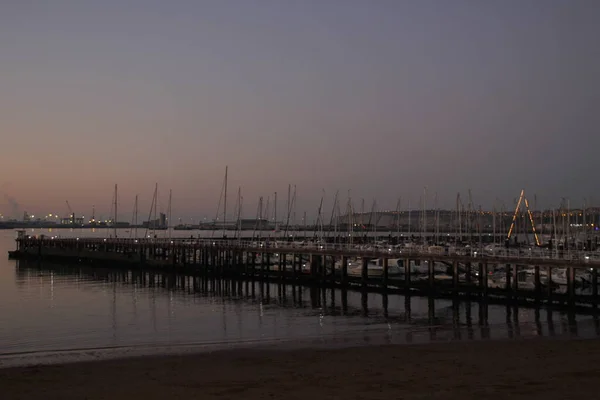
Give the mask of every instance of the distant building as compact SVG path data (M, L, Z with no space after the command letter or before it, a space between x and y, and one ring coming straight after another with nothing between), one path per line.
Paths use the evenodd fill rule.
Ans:
M142 227L146 228L163 229L167 228L167 221L166 214L164 213L160 213L158 219L153 220L145 221L142 223Z
M65 218L61 218L60 223L62 225L84 225L84 218L82 217L77 217L73 214L70 216Z

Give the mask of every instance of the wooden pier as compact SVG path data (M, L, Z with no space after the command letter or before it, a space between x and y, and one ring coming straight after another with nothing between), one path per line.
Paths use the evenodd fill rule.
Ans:
M518 302L582 304L596 306L598 298L598 275L599 261L578 255L567 258L497 257L485 255L478 256L389 249L364 250L351 246L324 244L302 245L286 242L197 239L121 239L31 237L22 235L16 239L17 249L10 253L10 257L86 264L104 267L155 270L221 278L360 289L364 291L376 291L444 296L459 296L501 299ZM552 279L558 268L566 273L566 280L563 291L558 290ZM410 269L417 262L427 266L425 273L416 273ZM525 285L521 277L526 269L532 271L531 284ZM369 269L369 261L378 259L382 267L377 270ZM448 273L441 278L436 272L436 265L447 268ZM360 267L349 270L349 259L358 262ZM397 262L394 274L390 273L389 259ZM502 285L492 284L492 277L502 276ZM586 279L575 279L585 271Z

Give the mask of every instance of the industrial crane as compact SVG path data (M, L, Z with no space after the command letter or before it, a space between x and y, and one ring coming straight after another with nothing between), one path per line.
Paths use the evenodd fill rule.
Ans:
M66 200L66 204L68 208L70 220L70 224L75 224L75 214L74 214L70 205L68 201L69 200Z

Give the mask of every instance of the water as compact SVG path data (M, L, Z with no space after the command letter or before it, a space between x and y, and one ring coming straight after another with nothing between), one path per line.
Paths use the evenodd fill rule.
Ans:
M600 335L600 323L597 316L538 309L395 295L366 294L309 288L226 281L208 282L199 278L30 262L15 262L7 259L7 251L14 248L15 231L0 231L0 366L133 355L205 350L227 347L263 344L352 345L370 343L421 343L435 341L493 339L542 336L591 337ZM87 230L43 232L32 233L79 237L108 235L113 232ZM190 236L190 232L180 232L181 236Z

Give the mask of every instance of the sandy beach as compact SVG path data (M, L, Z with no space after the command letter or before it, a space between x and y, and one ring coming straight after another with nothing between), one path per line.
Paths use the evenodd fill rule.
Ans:
M147 357L56 365L0 369L0 385L3 399L226 399L291 399L326 398L361 399L561 399L578 397L599 398L597 385L600 380L600 340L533 340L461 342L415 345L389 345L326 350L316 349L287 350L261 349L228 350L195 355Z

